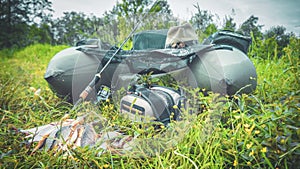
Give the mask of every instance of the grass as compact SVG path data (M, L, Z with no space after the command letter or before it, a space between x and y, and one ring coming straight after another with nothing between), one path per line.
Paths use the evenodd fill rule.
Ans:
M287 47L283 57L270 60L255 58L251 58L257 70L258 76L258 86L254 93L247 95L236 95L232 98L224 97L217 97L214 93L204 97L196 90L191 90L192 103L200 103L205 106L202 113L188 120L188 124L176 123L174 130L178 131L185 136L178 140L178 144L171 146L162 153L146 158L135 158L131 156L122 156L107 152L98 157L99 149L79 148L71 151L73 158L67 158L61 153L54 153L50 151L40 151L32 155L28 155L33 147L25 144L26 138L15 129L25 129L46 124L53 121L58 121L73 106L56 97L48 87L43 77L47 64L53 55L68 46L51 46L38 44L14 51L10 50L0 50L1 63L0 80L0 168L281 168L297 168L300 164L300 136L299 73L300 66L299 54L297 45ZM108 119L111 126L119 126L132 127L128 132L143 134L147 133L145 128L139 128L125 121L115 110L113 105L108 103L100 107L102 115ZM220 117L215 121L209 120L212 115ZM191 126L187 130L181 131L182 126ZM77 112L72 112L71 116L75 117ZM192 107L193 112L197 110ZM221 105L218 99L222 100Z

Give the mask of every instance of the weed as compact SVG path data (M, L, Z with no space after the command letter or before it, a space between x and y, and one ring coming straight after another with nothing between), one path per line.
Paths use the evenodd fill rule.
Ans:
M196 112L197 116L190 122L188 130L184 130L182 139L178 143L161 153L148 158L133 158L108 152L102 154L98 149L79 148L71 151L72 158L66 158L63 153L54 154L54 152L43 150L29 156L32 145L28 145L25 138L17 129L27 129L54 121L58 121L65 113L70 111L73 106L56 97L51 91L43 78L43 74L49 61L54 54L67 47L65 46L33 45L21 50L9 51L1 51L0 92L0 168L298 168L300 159L300 151L299 142L300 138L299 71L299 39L294 39L288 47L284 49L285 55L274 60L255 57L251 58L257 70L258 76L258 85L256 91L251 94L236 95L231 98L227 97L220 97L210 93L206 95L201 94L198 89L188 91L191 96L189 111ZM142 127L138 124L133 124L120 116L111 102L107 102L100 106L101 115L108 119L108 125L115 125L122 126L121 129L132 135L137 134L146 137L152 137L156 130L146 125ZM71 117L76 118L77 112L71 112ZM96 110L88 108L92 112L96 112L95 117L99 117ZM175 126L180 129L182 123Z

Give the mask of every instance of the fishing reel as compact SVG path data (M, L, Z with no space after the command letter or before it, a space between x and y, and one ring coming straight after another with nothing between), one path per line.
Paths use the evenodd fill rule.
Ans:
M108 86L102 85L101 84L99 91L97 93L97 97L96 95L97 101L97 103L104 101L106 101L111 95L111 90Z

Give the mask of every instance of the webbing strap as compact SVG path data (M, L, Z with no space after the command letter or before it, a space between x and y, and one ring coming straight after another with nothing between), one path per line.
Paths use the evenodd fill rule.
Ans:
M160 95L149 89L145 88L138 88L137 90L138 94L140 94L151 106L154 112L155 118L159 121L163 122L169 121L170 111L169 111L167 106L168 104Z

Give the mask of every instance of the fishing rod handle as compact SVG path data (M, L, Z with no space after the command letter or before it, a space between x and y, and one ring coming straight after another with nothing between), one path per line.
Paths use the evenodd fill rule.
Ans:
M99 81L101 77L100 73L97 73L93 79L89 84L82 92L82 93L78 96L84 100L87 98L87 97L91 92L95 86L95 83L96 85Z
M86 99L89 94L92 90L93 89L89 86L87 86L82 92L79 97L83 99L84 101Z

